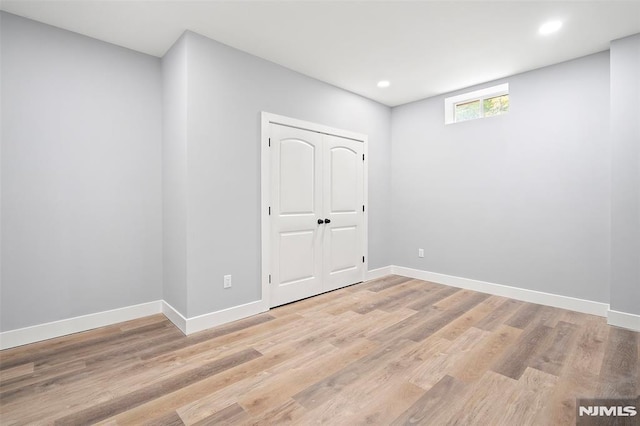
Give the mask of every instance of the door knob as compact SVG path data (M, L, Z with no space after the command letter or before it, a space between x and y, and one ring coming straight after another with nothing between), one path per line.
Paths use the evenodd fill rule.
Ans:
M318 219L317 222L319 224L323 224L324 223L323 219Z
M331 220L330 219L326 219L323 221L327 224L331 223Z

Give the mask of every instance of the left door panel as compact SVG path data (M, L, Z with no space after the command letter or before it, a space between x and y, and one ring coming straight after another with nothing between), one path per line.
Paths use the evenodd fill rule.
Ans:
M322 229L317 220L321 217L323 197L322 188L322 134L279 125L270 124L271 160L271 241L272 265L271 306L277 306L322 292L322 270L323 242L320 233Z

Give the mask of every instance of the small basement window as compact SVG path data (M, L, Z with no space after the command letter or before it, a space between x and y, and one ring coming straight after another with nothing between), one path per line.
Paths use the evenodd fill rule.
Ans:
M504 114L509 111L509 84L503 84L447 98L445 98L445 124L455 123L470 120Z

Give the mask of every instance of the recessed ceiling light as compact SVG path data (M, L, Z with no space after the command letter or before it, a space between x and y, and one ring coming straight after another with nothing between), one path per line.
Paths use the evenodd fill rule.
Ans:
M381 88L385 88L390 86L390 82L387 80L382 80L377 83L377 87Z
M562 22L558 20L553 20L555 21L551 21L547 22L540 26L539 31L540 34L544 35L548 35L553 33L559 30L562 26Z

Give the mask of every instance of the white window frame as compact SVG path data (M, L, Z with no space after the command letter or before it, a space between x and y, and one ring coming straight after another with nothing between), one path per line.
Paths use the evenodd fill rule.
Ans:
M451 124L470 121L474 119L459 121L455 121L455 108L457 105L474 101L480 101L480 118L484 118L484 111L483 104L485 99L501 96L509 94L509 83L504 83L502 84L446 98L444 103L445 113L445 124Z

